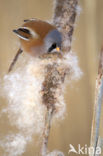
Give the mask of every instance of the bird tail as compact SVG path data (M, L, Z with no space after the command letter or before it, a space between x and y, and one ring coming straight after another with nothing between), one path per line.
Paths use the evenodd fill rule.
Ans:
M12 62L9 67L8 72L9 73L13 68L13 67L15 64L19 56L23 51L24 50L19 49L16 54Z

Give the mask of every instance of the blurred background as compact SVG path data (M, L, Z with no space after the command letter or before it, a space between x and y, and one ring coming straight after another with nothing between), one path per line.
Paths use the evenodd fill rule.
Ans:
M76 149L79 143L83 147L86 143L89 147L90 141L90 137L92 117L93 106L95 89L95 81L97 72L99 52L101 48L103 41L103 0L80 0L79 4L81 8L80 16L77 17L77 21L75 25L75 30L73 38L73 43L72 50L77 54L79 61L80 66L83 72L82 78L77 82L72 82L72 84L68 84L65 95L65 99L67 107L67 113L64 119L52 127L49 140L49 151L56 149L60 150L64 152L65 156L68 156L69 144L73 144ZM7 71L11 61L13 58L18 48L18 41L16 35L12 31L13 29L18 27L22 25L24 19L27 19L35 17L44 20L50 20L52 16L52 12L53 0L0 0L0 32L1 36L0 41L0 77L2 77ZM8 125L6 117L3 117L0 128L0 135L4 135L13 128ZM27 149L23 156L32 156L36 155L35 152L34 142L30 143L27 148ZM1 97L0 102L1 109L3 106L5 101ZM4 155L2 149L0 149L0 156ZM71 153L70 155L72 156L76 155Z

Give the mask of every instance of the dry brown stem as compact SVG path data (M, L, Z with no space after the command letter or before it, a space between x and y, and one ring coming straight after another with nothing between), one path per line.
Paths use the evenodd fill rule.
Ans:
M55 0L55 4L53 5L55 5L53 18L53 24L62 32L63 38L63 51L65 52L69 52L71 48L72 37L74 29L74 25L77 13L77 10L78 0Z
M58 89L61 89L61 85L63 84L65 77L65 76L68 71L68 69L66 68L64 68L58 65L58 63L56 63L58 59L58 53L53 53L55 54L50 54L49 57L45 57L47 55L44 55L44 60L45 59L49 59L51 60L52 58L53 63L51 64L46 65L45 68L45 78L42 85L42 103L46 106L47 110L45 117L45 125L43 133L43 137L42 148L41 150L42 156L46 156L46 155L48 152L47 147L48 143L48 139L50 131L51 123L53 115L54 114L55 114L57 110L55 106L55 103L59 102L58 101L58 97L57 99L56 93ZM61 57L59 53L59 59L61 58L62 60L62 55Z
M91 146L94 147L95 151L95 153L90 155L92 156L96 156L96 148L98 145L99 139L99 135L100 121L101 113L101 109L103 94L103 47L101 50L99 63L98 72L97 78L96 81L96 86L95 97L95 101L93 115L92 127L91 136Z
M46 156L48 151L47 150L48 143L48 139L50 132L51 123L53 112L52 108L50 109L48 109L45 116L45 125L43 133L43 138L41 150L41 154L42 156Z
M53 60L58 60L56 59L60 58L62 59L62 55L58 55L58 52L56 55L52 54L52 58L51 62L53 61L52 65L51 63L46 66L45 67L45 77L44 81L42 85L42 102L46 107L47 108L47 112L45 118L45 126L43 134L43 139L41 153L42 156L46 156L48 151L47 149L49 133L50 133L51 122L53 115L54 114L55 114L57 110L56 109L55 104L57 101L56 92L61 86L64 82L66 74L68 70L67 68L61 68L61 66L55 61ZM53 24L61 31L63 39L62 50L64 52L69 52L71 48L72 37L76 15L78 0L55 0L54 7ZM51 54L49 55L45 56L44 55L42 59L49 59L50 56L51 58Z

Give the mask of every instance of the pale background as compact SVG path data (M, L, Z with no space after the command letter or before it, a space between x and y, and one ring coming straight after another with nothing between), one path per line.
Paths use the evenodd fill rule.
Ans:
M67 114L64 120L58 123L52 128L49 141L49 150L57 149L63 151L65 154L65 156L68 156L69 144L75 145L76 149L78 144L84 145L88 144L89 147L92 116L94 96L95 81L98 64L98 58L103 39L103 0L80 0L80 5L82 9L81 13L76 22L75 31L73 39L73 51L78 55L80 66L84 74L82 78L77 82L73 82L71 85L69 84L66 91L65 98L67 106ZM12 32L13 29L16 28L22 24L24 19L26 19L34 17L39 18L43 20L49 20L52 15L52 0L0 0L0 76L7 72L8 67L18 48L17 38ZM2 121L6 118L2 118L0 129L0 135L4 132L4 134L12 128L5 122ZM23 156L32 156L36 155L34 151L34 142L29 145L26 152ZM3 102L1 98L1 107L3 107ZM2 149L0 152L0 156L2 156ZM69 155L74 155L73 153Z

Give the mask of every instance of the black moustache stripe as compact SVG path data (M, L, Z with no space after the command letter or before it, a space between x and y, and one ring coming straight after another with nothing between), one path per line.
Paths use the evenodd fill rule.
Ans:
M18 31L21 31L25 33L30 34L30 31L28 29L20 28L19 27Z

